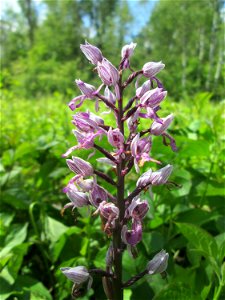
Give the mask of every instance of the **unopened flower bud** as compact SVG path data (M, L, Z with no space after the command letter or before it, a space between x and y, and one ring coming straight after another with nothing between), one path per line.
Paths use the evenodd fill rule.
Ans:
M129 59L133 54L133 52L137 44L132 42L132 43L129 44L124 46L122 49L121 53L122 61L122 69L125 69L130 67Z
M151 177L151 183L152 185L156 185L165 184L167 181L173 170L173 166L169 164L168 165L158 170L159 171L152 172Z
M139 98L141 98L146 92L150 90L151 85L150 80L148 80L144 82L143 85L136 90L136 96Z
M107 100L113 104L117 103L116 102L116 96L112 93L108 87L107 85L104 92L104 96L108 99Z
M105 58L103 58L102 63L98 62L97 67L97 69L99 76L104 84L108 86L115 85L119 80L119 73L117 69Z
M161 124L158 122L154 121L151 126L150 132L155 135L157 136L162 134L169 126L173 120L174 118L175 117L171 114L164 118L161 118L162 122L162 124Z
M73 155L72 159L73 160L69 159L66 160L67 164L71 171L84 177L93 175L93 168L91 164L82 159L78 157L74 157Z
M102 61L103 58L102 53L97 47L90 44L86 41L85 40L85 45L80 45L80 48L82 52L83 52L86 57L92 64L97 65L97 63Z
M161 250L159 253L154 256L152 260L151 259L147 265L147 268L148 274L153 275L159 273L164 273L167 268L169 255L165 250Z
M93 281L93 280L88 271L84 266L78 266L76 267L72 267L74 268L68 267L60 268L60 269L65 276L76 284L79 285L87 281L88 279L88 289L90 288Z
M155 89L148 91L141 97L140 102L141 106L144 107L149 107L153 108L159 105L164 98L166 97L167 93L167 92L160 88L155 88Z
M173 166L168 164L168 165L162 168L157 171L153 172L152 171L151 169L141 175L137 182L137 187L148 185L158 185L165 184L167 181L169 177L172 172L173 168Z
M149 62L145 64L144 65L142 69L143 71L143 75L148 78L152 78L153 77L162 70L165 66L165 63L164 65L161 61L159 62Z

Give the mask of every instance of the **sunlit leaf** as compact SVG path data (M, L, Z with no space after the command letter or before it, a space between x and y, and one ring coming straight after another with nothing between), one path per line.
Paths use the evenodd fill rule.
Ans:
M27 235L27 233L28 223L26 223L22 226L19 224L12 226L8 235L5 240L5 245L3 249L2 249L0 253L0 257L4 257L6 255L10 252L12 248L23 243Z
M183 223L176 223L180 231L188 240L191 245L196 249L202 251L203 255L206 257L211 256L216 258L218 254L218 248L215 239L207 232L201 228L193 224Z

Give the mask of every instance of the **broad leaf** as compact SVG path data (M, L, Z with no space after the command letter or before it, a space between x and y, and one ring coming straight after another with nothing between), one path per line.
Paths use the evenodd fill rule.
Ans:
M218 248L215 239L207 232L201 228L195 225L186 223L176 223L180 231L194 248L202 252L202 253L205 257L209 257L210 256L216 258L218 254Z

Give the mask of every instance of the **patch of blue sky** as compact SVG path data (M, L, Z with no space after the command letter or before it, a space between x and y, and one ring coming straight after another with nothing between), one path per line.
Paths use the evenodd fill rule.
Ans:
M149 20L153 9L158 0L153 1L145 0L129 0L127 1L130 9L131 14L133 18L132 31L132 36L136 36L147 23Z
M155 5L158 0L127 0L128 5L133 19L131 26L131 30L130 34L126 38L127 41L129 41L134 37L138 35L142 29L148 22L152 11ZM20 14L21 10L17 0L0 0L0 12L1 18L4 17L4 13L8 8L13 10L15 12ZM35 0L34 2L38 12L39 24L45 19L47 10L46 11L46 6L43 0ZM89 33L89 37L94 37L95 34L93 30L91 30L88 18L84 18L84 22L87 26Z

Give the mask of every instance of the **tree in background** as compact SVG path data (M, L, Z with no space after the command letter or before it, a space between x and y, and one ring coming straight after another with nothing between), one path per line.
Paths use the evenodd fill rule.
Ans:
M167 84L176 96L178 98L197 91L206 89L213 92L218 97L221 91L213 89L222 82L221 66L222 58L222 35L224 23L222 16L222 1L218 0L204 1L182 1L160 1L156 4L149 21L145 29L139 39L144 41L149 40L149 49L147 49L151 54L152 58L157 60L163 57L167 65L167 70L170 74ZM164 75L168 78L168 74Z
M28 28L28 33L30 44L30 46L32 46L34 41L34 33L35 29L37 26L38 15L37 14L37 10L32 0L19 0L19 5L20 5L23 16L26 21Z
M46 0L40 3L33 0L19 0L22 14L9 11L5 12L1 23L2 31L2 59L4 86L9 87L14 91L25 97L42 95L57 92L71 96L73 77L68 77L68 73L80 77L85 66L84 60L79 58L78 53L79 46L85 39L101 47L106 56L112 57L112 62L115 63L114 59L119 53L122 45L133 38L139 43L140 47L133 62L134 67L144 63L144 57L149 56L154 60L159 60L162 56L167 66L167 71L162 75L162 79L166 79L166 87L171 90L176 99L205 90L212 92L215 98L220 99L223 94L222 84L223 40L224 19L222 13L222 0L198 1L189 1L185 0L175 1L170 0L157 2L146 27L141 30L136 38L132 31L132 24L133 18L127 1L112 0L108 1L81 0L75 1ZM92 78L82 78L87 81ZM134 21L133 26L138 26Z

